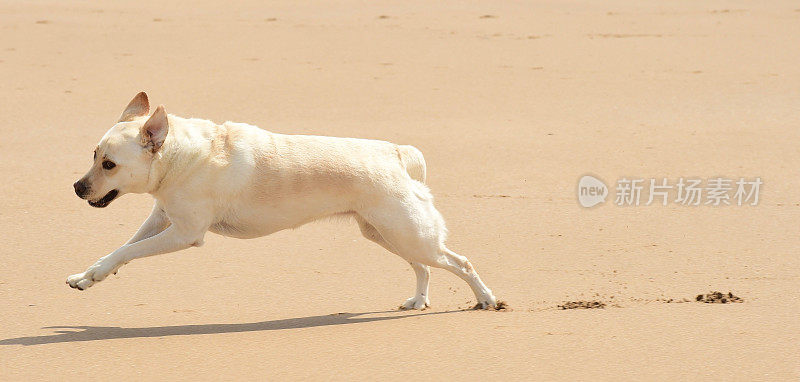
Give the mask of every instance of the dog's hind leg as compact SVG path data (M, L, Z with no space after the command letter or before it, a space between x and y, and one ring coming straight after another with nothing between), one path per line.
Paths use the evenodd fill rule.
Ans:
M415 309L420 310L430 306L429 295L429 285L430 267L426 265L416 262L410 262L411 266L416 274L417 281L416 292L415 296L408 299L401 305L401 309Z
M436 266L447 270L453 273L468 283L476 297L478 301L477 307L484 309L497 307L497 303L496 299L489 288L485 285L467 258L456 253L443 246L442 247Z
M400 307L402 309L414 309L421 310L430 306L429 295L429 285L430 267L420 263L411 261L410 264L416 275L416 292L414 296L406 300ZM391 252L397 254L397 252L381 235L376 228L367 222L360 216L356 215L356 220L363 236L368 239L380 245Z
M432 199L420 182L411 186L417 187L416 191L400 199L389 198L379 205L367 209L359 213L385 242L392 251L412 263L417 263L423 266L431 266L448 270L467 282L477 298L479 306L483 308L497 307L496 299L489 288L483 283L471 263L464 257L446 248L444 244L446 233L443 219L433 205ZM428 269L424 269L418 272L418 282L421 275L426 281Z

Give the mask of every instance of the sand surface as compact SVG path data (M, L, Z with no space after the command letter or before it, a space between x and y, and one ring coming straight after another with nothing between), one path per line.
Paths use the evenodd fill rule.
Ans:
M800 299L798 143L800 136L800 5L792 1L654 1L612 0L585 5L580 2L277 2L245 1L235 7L219 2L0 2L0 130L0 193L0 380L226 380L305 379L440 380L467 379L539 380L649 379L783 380L800 378ZM133 95L142 89L176 115L248 122L275 132L374 138L415 145L426 154L430 186L450 229L449 247L469 257L490 288L514 310L505 312L465 311L475 301L466 283L442 270L432 270L431 310L402 313L395 308L414 291L413 271L402 260L361 237L354 222L321 222L251 241L207 234L205 247L134 261L114 276L82 293L67 287L63 281L126 241L150 211L150 195L126 195L106 209L93 209L74 195L71 185L89 168L93 147ZM588 172L610 183L622 177L761 177L764 182L759 206L702 207L658 206L580 208L575 195L577 180ZM716 290L736 293L744 304L665 303ZM601 301L604 309L558 309L568 301Z

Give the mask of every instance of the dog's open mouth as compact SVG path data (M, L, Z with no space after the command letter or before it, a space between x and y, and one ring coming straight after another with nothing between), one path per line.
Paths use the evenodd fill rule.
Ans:
M118 194L118 190L114 189L109 192L102 198L96 201L88 201L89 205L99 208L103 208L110 204L110 202L114 200L117 196Z

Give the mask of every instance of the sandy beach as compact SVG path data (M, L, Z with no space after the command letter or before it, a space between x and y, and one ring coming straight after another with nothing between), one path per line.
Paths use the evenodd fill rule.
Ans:
M800 177L796 171L800 155L800 5L793 1L561 2L322 2L203 1L196 4L147 1L0 2L0 130L0 193L0 381L108 379L125 380L797 380L800 376L800 252ZM407 262L362 237L354 221L322 221L254 240L239 240L208 233L204 247L134 261L103 282L81 293L63 282L127 241L147 216L153 203L150 195L127 195L101 210L76 197L71 186L91 165L94 146L139 90L177 116L250 123L274 132L378 139L417 146L426 156L429 185L450 230L448 246L469 258L489 287L511 308L504 311L474 311L475 298L465 282L438 268L431 272L431 309L405 312L396 308L414 292L414 274ZM678 203L616 206L614 186L619 179L689 178L762 179L758 205L685 206ZM589 209L580 206L575 193L579 178L591 173L610 187L607 202ZM704 304L694 297L711 291L732 292L744 303ZM602 309L561 309L567 302L598 302Z

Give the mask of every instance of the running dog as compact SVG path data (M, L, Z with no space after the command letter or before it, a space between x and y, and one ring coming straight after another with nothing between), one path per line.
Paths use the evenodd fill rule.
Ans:
M208 120L183 118L167 114L162 104L149 116L150 107L147 95L142 91L132 99L115 125L108 130L94 150L94 162L88 173L74 184L75 193L94 207L103 208L125 193L149 193L156 199L151 214L129 241L82 272L68 277L67 285L84 291L132 260L202 245L207 231L235 238L256 238L330 216L353 216L365 237L409 262L417 277L416 293L400 306L406 309L423 309L429 306L429 275L431 266L448 270L468 283L476 297L480 308L497 308L496 298L482 281L469 260L445 247L446 231L444 220L434 206L432 196L425 184L426 166L422 153L415 147L375 140L275 134L247 124L228 122L218 125Z

